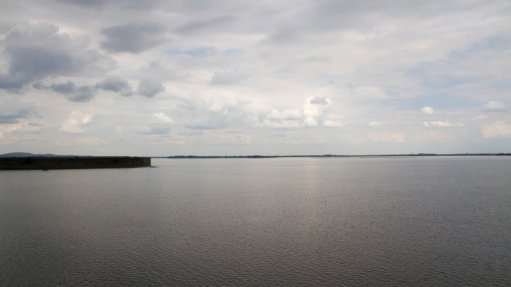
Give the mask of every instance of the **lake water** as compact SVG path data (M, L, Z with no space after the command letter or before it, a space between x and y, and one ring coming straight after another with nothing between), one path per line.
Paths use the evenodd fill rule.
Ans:
M157 168L39 171L0 171L0 286L342 286L511 286L511 157L416 157L412 158L320 158L152 160Z

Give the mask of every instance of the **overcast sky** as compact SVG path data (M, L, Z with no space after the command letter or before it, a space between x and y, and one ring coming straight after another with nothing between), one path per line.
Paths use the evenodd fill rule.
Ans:
M0 153L18 151L42 153L107 155L167 155L190 154L200 155L277 154L367 154L437 152L511 152L511 1L456 1L341 1L329 0L247 1L219 0L146 1L68 0L42 1L2 0L0 4Z

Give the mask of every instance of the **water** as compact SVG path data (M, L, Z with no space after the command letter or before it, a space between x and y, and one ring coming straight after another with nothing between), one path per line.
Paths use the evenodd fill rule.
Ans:
M347 286L511 286L511 157L437 157L433 158L214 159L204 160L152 160L158 168L43 171L0 171L0 286Z

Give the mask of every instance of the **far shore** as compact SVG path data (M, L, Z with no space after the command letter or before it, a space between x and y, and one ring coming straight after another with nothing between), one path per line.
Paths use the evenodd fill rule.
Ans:
M161 156L154 156L151 158L166 159L235 159L239 158L240 159L252 159L275 158L367 158L390 157L440 157L451 156L455 157L466 156L511 156L511 153L459 153L447 154L425 153L414 153L410 154L384 154L350 155L325 154L321 155L228 155L222 156L214 155L210 156L190 155Z

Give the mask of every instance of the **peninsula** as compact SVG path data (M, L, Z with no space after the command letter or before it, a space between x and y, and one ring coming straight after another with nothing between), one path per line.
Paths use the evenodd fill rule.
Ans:
M38 155L29 156L4 157L0 157L0 170L43 170L66 169L88 169L111 168L124 168L147 167L151 167L151 157L145 157L99 156L36 156Z

